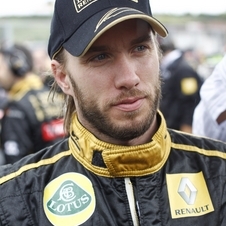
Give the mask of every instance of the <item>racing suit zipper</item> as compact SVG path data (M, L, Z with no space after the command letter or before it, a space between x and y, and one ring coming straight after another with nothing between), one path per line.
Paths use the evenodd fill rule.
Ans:
M135 226L139 226L139 222L137 213L136 208L136 203L134 193L133 186L131 181L130 178L125 178L125 183L126 191L129 203L130 211L132 216L133 224Z

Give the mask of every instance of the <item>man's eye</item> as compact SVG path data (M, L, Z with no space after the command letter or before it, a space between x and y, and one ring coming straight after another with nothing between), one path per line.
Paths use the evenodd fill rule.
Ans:
M92 59L95 61L100 61L106 59L106 54L100 54Z
M136 47L136 51L143 51L147 49L144 45L143 45Z

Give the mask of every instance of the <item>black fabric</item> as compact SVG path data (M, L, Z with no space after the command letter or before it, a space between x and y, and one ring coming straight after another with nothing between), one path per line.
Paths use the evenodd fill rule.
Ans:
M97 150L95 150L94 149L93 154L92 164L100 167L105 167L106 169L106 166L103 160L102 156L102 152Z

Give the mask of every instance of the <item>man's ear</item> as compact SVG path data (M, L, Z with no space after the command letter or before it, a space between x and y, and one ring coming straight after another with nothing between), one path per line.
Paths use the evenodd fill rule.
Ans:
M62 66L58 61L54 60L52 60L51 63L51 67L53 74L55 78L55 80L59 86L65 94L71 95L70 84L70 80L68 75L65 71Z

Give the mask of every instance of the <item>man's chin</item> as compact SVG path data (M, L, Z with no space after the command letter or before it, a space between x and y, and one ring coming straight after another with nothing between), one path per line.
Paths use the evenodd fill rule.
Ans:
M115 125L113 129L111 131L111 135L113 138L125 141L128 141L134 139L143 135L148 129L150 125L146 122L145 123L140 121L126 121L128 122L118 123L120 124L115 123L112 125ZM116 126L117 125L119 126Z

